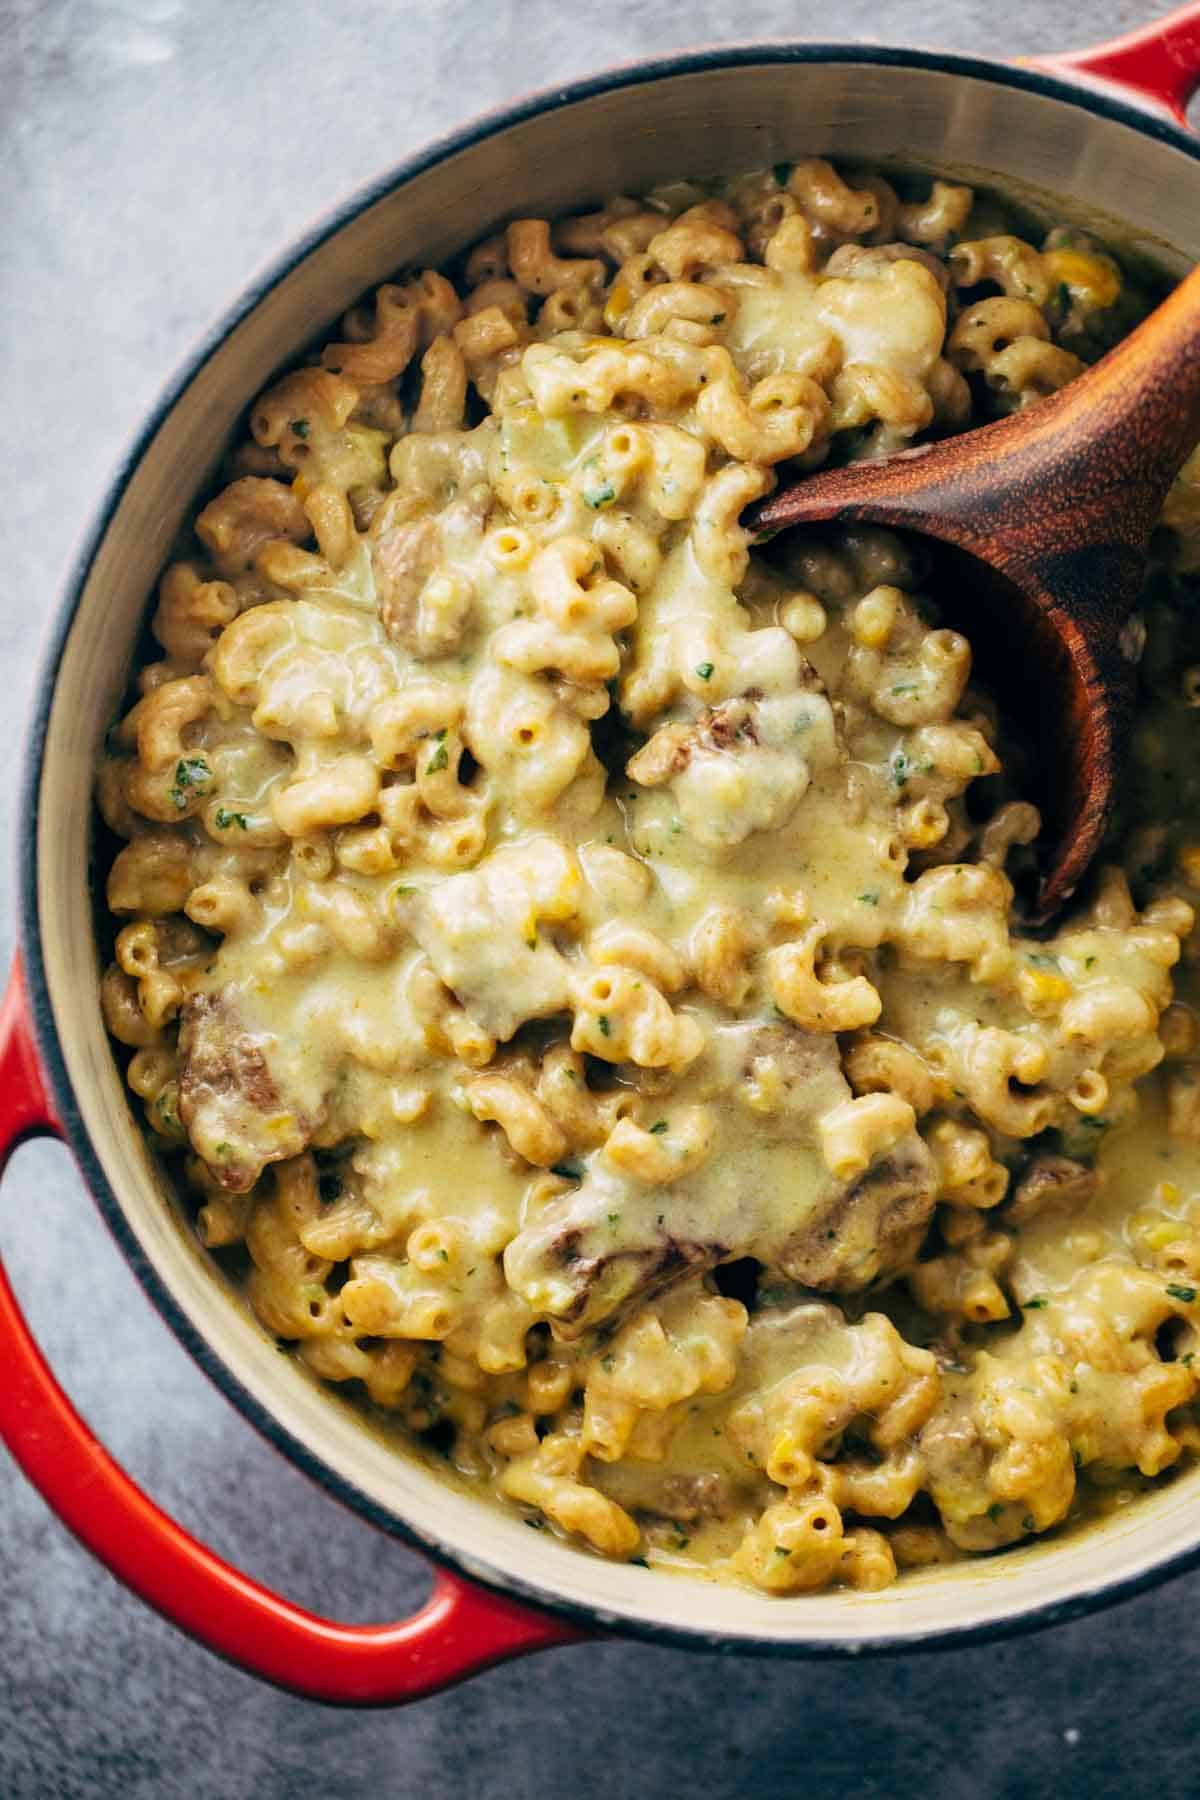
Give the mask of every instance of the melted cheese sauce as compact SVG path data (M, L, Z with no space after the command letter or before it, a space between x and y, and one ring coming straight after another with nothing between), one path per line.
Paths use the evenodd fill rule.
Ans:
M152 626L165 656L144 669L98 780L101 812L121 839L107 892L119 928L102 999L151 1126L196 1193L203 1239L241 1266L258 1316L322 1378L352 1384L471 1480L594 1551L793 1594L839 1581L874 1588L905 1566L1000 1547L1128 1495L1194 1449L1200 1279L1200 1084L1192 973L1200 849L1193 841L1196 667L1182 603L1200 558L1193 470L1174 490L1147 606L1146 692L1128 801L1105 871L1047 938L1023 930L1015 893L1032 872L1039 819L1011 784L1005 738L960 634L939 627L902 542L866 529L757 547L738 518L778 472L890 449L1033 400L1090 361L1138 312L1136 293L1101 247L1057 227L1041 246L971 227L973 196L944 184L904 204L879 180L857 190L816 161L732 183L719 198L679 187L557 228L522 221L469 258L460 291L439 275L380 290L313 364L284 376L251 410L251 434L163 582Z

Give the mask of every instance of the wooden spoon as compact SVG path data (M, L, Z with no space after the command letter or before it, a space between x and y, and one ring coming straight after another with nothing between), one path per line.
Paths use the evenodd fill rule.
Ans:
M944 545L932 562L942 612L970 636L984 673L1031 742L1047 841L1037 911L1044 919L1072 892L1103 838L1132 713L1141 634L1132 616L1143 584L1149 541L1167 490L1200 435L1200 266L1138 328L1074 382L1029 409L944 441L809 476L753 509L746 522L760 535L821 522L867 522L926 534Z

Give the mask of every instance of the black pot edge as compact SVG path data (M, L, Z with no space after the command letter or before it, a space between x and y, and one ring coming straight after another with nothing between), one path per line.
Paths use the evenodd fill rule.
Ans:
M1039 1631L1135 1596L1200 1565L1200 1544L1145 1571L1006 1618L909 1635L892 1633L862 1640L792 1639L712 1632L632 1617L611 1616L488 1566L468 1567L461 1551L413 1529L315 1456L257 1401L183 1312L143 1251L101 1166L74 1099L52 1010L40 944L36 826L43 752L58 668L91 566L131 477L165 418L225 338L309 254L384 195L441 160L543 112L567 107L614 89L730 65L859 63L925 69L1040 93L1138 131L1200 160L1200 142L1166 121L1098 90L1012 65L959 55L876 45L768 42L713 47L638 62L547 89L480 116L392 167L333 210L262 271L234 304L216 319L167 383L145 424L120 459L95 518L75 552L59 612L49 631L37 673L18 813L17 878L19 937L38 1052L67 1143L114 1239L164 1320L210 1379L264 1438L331 1495L387 1534L429 1556L436 1565L552 1616L610 1635L721 1654L820 1659L892 1656L986 1643Z

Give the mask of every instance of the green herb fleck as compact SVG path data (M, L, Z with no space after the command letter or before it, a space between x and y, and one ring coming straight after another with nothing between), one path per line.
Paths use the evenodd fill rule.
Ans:
M668 1122L664 1119L660 1119L650 1126L649 1130L651 1134L658 1135L665 1133L668 1128Z
M1069 312L1071 305L1071 293L1068 284L1060 281L1055 290L1055 298L1058 308L1064 313Z
M1190 1368L1193 1364L1195 1356L1195 1352L1187 1352L1179 1359L1183 1366Z
M248 829L248 819L246 814L218 807L215 812L215 824L219 830L227 830L235 826L244 831Z
M1095 964L1098 958L1094 955L1090 955L1085 958L1084 964L1085 970L1090 970Z
M447 1263L448 1261L448 1253L445 1248L440 1248L437 1253L438 1257L442 1262Z
M188 805L189 788L195 796L202 797L210 791L212 772L205 758L201 756L193 756L178 760L170 793L171 801L180 812Z
M1032 1310L1044 1308L1049 1304L1045 1296L1039 1295L1032 1297L1021 1304L1023 1310Z
M629 1561L632 1565L644 1568L649 1566L645 1557L638 1556L629 1558Z
M726 317L726 313L723 312L712 315L710 323L715 326L724 322Z
M602 1035L607 1038L611 1036L611 1027L609 1019L607 1015L598 1015L598 1026Z
M615 1233L618 1227L620 1219L620 1211L616 1212L611 1212L607 1214L607 1219L610 1231Z
M448 765L448 750L445 741L447 729L443 728L435 734L436 748L426 765L426 774L433 774L445 769Z
M606 1353L601 1358L601 1368L606 1372L611 1373L615 1366L615 1359L613 1353Z
M897 749L889 760L889 769L892 783L898 789L904 789L914 771L914 765L903 749Z
M1167 1285L1166 1292L1169 1296L1183 1303L1188 1304L1195 1302L1197 1297L1197 1290L1191 1286L1171 1283Z
M997 1501L989 1505L987 1509L987 1517L994 1523L998 1521L1002 1515L1003 1509L1002 1503Z
M696 666L696 673L703 681L709 681L714 671L714 664L710 661L706 661Z
M1035 968L1057 970L1060 966L1057 958L1052 955L1041 953L1029 953L1028 962Z
M551 1173L569 1181L581 1181L581 1171L573 1165L566 1163L551 1166Z
M891 688L891 693L896 694L907 694L919 692L920 684L916 682L904 682L895 684Z
M779 187L784 188L788 186L794 165L788 161L782 161L773 164L773 173Z
M878 906L880 898L880 890L872 890L861 893L856 897L860 903L874 907Z
M600 486L584 491L583 498L586 505L593 510L598 510L613 501L616 496L616 491L611 482L605 481Z
M290 429L295 436L303 440L309 438L310 430L309 422L302 418L291 421Z

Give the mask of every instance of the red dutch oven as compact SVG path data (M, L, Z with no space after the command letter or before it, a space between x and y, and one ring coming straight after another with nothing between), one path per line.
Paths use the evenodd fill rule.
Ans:
M505 1659L602 1631L757 1653L852 1654L977 1639L1062 1619L1200 1562L1200 1467L1086 1534L916 1575L879 1594L821 1594L790 1601L603 1562L534 1532L374 1435L354 1409L281 1356L207 1260L135 1122L100 1020L88 857L92 768L125 686L144 604L177 530L243 406L312 335L400 263L437 263L484 232L507 207L552 214L615 191L638 191L671 173L713 174L818 152L875 164L912 163L1096 218L1177 273L1200 256L1200 149L1187 131L1183 109L1200 80L1200 4L1120 41L1032 69L893 48L776 44L719 49L626 68L490 115L397 169L296 248L216 329L159 407L114 483L76 570L39 684L21 817L22 956L0 1013L0 1155L38 1132L66 1138L109 1224L168 1323L238 1407L293 1460L381 1528L428 1553L439 1566L432 1600L396 1625L346 1626L304 1612L227 1565L163 1513L107 1455L55 1382L0 1271L0 1433L30 1480L79 1539L136 1593L204 1644L257 1675L314 1698L348 1704L402 1703Z

